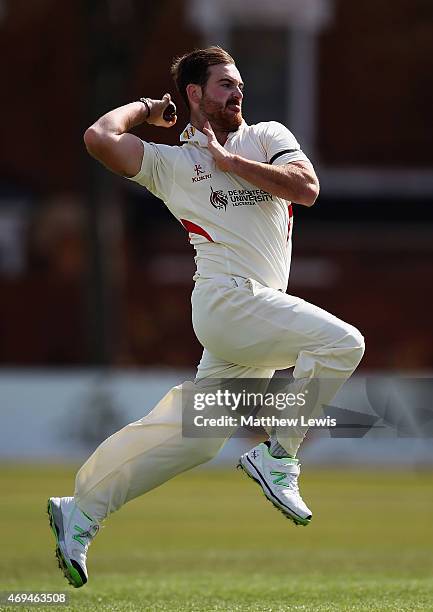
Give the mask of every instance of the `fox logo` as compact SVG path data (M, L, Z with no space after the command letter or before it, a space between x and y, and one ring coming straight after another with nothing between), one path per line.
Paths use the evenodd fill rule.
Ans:
M211 191L210 198L210 202L213 207L219 210L226 210L228 201L228 197L224 194L223 190L219 190L215 191L210 187Z

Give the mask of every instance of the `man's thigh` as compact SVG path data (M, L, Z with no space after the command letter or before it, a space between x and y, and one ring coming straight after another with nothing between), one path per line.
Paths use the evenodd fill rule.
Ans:
M274 374L275 370L271 368L261 368L239 365L228 362L214 355L206 349L204 349L200 362L197 368L196 382L208 378L216 378L222 380L235 378L266 379L270 380Z
M284 369L294 365L301 351L312 351L318 348L332 343L350 333L354 328L326 311L297 297L285 294L279 291L265 287L252 279L236 279L238 287L221 287L214 285L201 294L198 305L200 312L196 316L195 328L198 338L214 357L239 366L257 368Z

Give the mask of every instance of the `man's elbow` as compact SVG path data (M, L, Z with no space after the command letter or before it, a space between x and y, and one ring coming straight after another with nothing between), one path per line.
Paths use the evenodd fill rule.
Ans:
M320 187L318 179L314 177L306 184L305 184L302 195L302 201L299 201L299 204L306 205L304 206L311 207L315 203L318 197L320 191Z
M99 158L104 148L104 135L95 125L91 125L85 132L83 137L86 148L89 154L94 157Z
M83 138L87 150L91 155L97 147L98 143L98 136L97 131L94 126L90 126L85 132Z

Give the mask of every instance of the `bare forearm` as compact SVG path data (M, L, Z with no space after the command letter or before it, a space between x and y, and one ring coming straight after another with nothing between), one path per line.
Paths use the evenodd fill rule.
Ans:
M121 136L127 133L134 127L144 122L147 114L146 107L140 102L133 102L110 111L101 117L92 125L87 129L84 135L84 140L89 153L100 160L100 154L107 148L117 144Z
M253 161L228 152L218 140L209 121L205 121L203 131L208 139L208 147L215 160L217 167L223 171L235 174L254 185L278 197L300 204L311 206L315 201L319 192L319 183L311 163L307 161L296 161L278 166L273 166L269 164Z
M237 155L232 155L229 161L227 171L232 172L256 186L274 195L296 203L311 206L316 199L319 191L319 184L311 164L303 162L298 163L296 162L280 166L274 166L260 162L252 161Z
M145 122L158 126L169 128L177 122L177 115L170 113L169 118L164 118L164 111L171 102L170 94L165 94L161 100L145 99L145 104L141 101L133 102L115 109L105 114L86 130L84 137L85 144L89 154L99 161L110 170L123 176L131 177L136 175L140 170L143 156L143 142L129 131L136 126Z
M85 140L91 140L92 138L98 138L118 136L130 131L134 127L144 122L147 114L145 106L140 102L133 102L115 109L107 113L98 119L93 125L89 127L85 134Z
M120 135L129 131L134 127L143 123L147 116L147 111L142 102L132 102L108 112L96 121L93 127L99 131L107 132Z
M146 107L140 102L133 102L110 111L101 117L91 126L87 129L84 135L85 144L89 154L115 173L125 176L134 176L140 169L143 150L143 146L140 140L128 132L134 127L146 121Z

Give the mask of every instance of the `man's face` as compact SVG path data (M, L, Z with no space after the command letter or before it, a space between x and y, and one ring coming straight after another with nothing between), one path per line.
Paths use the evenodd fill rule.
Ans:
M208 72L209 76L206 85L202 91L203 94L199 104L200 112L213 124L214 128L226 131L236 131L242 122L242 112L241 112L243 93L243 83L239 72L235 65L231 64L220 64L209 67Z

